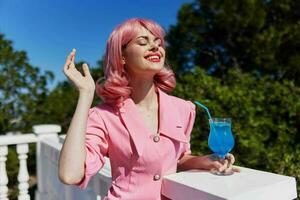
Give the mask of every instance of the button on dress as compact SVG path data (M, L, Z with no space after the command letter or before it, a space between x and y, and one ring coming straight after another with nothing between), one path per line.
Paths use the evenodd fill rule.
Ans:
M159 135L155 135L153 138L154 143L155 142L159 142L160 139Z
M105 161L104 156L108 157L111 165L112 179L112 184L105 199L146 200L159 200L164 198L161 194L163 183L163 176L176 172L178 162L183 155L191 153L190 146L190 136L195 118L195 107L193 103L167 94L161 90L157 88L159 108L159 124L158 133L151 133L143 119L139 113L135 104L131 98L127 98L124 102L121 108L116 108L104 103L90 109L87 124L85 146L86 150L85 171L84 177L77 185L81 188L86 188L91 177L97 173L103 166Z

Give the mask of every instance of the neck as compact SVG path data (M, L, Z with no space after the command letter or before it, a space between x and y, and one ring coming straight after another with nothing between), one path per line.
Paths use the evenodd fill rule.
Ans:
M155 86L153 82L153 78L146 80L145 81L145 77L142 78L144 79L137 79L131 80L130 85L131 88L132 86L132 90L131 97L132 99L138 107L142 107L145 109L149 110L155 106L156 104L157 106L157 95L155 91Z

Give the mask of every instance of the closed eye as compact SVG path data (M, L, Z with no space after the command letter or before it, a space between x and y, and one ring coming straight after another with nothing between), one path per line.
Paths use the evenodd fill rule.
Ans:
M148 44L147 42L139 42L137 43L141 46L144 46Z
M137 39L137 44L143 46L147 45L148 44L150 40L148 36L139 36ZM162 42L160 38L156 37L157 38L154 38L153 42L157 45L161 47L162 46Z
M148 44L148 40L144 38L140 38L137 40L137 44L143 46L147 45Z

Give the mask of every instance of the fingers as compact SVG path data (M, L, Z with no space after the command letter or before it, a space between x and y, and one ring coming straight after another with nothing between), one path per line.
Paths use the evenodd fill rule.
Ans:
M237 167L234 167L233 165L232 170L232 171L240 173L238 172L241 172L241 169Z
M225 174L229 174L232 173L233 169L233 166L232 165L228 160L227 164L228 162L227 166L224 171Z
M70 55L71 55L71 62L74 63L75 63L75 59L76 49L72 49L72 51Z
M212 166L212 168L219 170L222 166L222 164L218 161L213 161Z
M225 173L227 173L231 172L233 168L233 164L235 161L235 159L233 155L228 153L225 157L225 159L228 161L227 164L228 162L227 167L225 170Z
M69 69L70 66L73 66L71 67L75 66L74 61L75 59L76 49L73 49L69 55L67 57L64 67L64 72Z
M64 73L69 77L73 76L74 77L81 75L79 71L75 68L75 64L74 63L75 59L76 49L73 49L69 55L67 57L66 62L63 69ZM82 65L83 71L84 76L91 76L88 65L85 63Z
M228 153L225 158L229 160L231 165L232 164L235 162L235 158L234 158L233 154Z
M214 160L213 163L213 169L211 170L221 172L226 174L230 174L232 172L240 172L241 170L237 167L233 166L235 159L233 155L231 154L227 154L225 158L226 159L222 159Z
M83 71L84 76L91 76L88 65L85 63L82 65Z
M228 167L228 160L226 159L223 160L223 164L219 169L218 168L219 172L221 172L225 171Z
M74 48L69 55L68 55L66 60L66 64L71 64L69 63L74 62L74 58L76 53L76 51Z
M235 172L239 172L241 171L240 168L233 166L233 165L235 162L235 156L234 158L233 154L228 153L225 158L227 161L228 159L228 167L225 171L225 173L228 173L232 171Z

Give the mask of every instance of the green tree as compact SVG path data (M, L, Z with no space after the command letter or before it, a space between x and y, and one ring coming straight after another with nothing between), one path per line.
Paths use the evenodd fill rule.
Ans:
M39 68L31 65L28 61L27 55L25 51L17 51L13 48L12 41L6 39L3 34L0 33L0 112L1 110L0 119L0 135L5 134L8 132L22 132L31 131L32 127L35 123L34 118L38 113L39 107L46 98L48 93L47 83L52 80L54 76L51 72L47 71L45 73L41 73ZM17 185L18 161L14 146L9 146L9 151L7 165L7 171L9 178L9 189L13 188L9 194L12 199L17 199ZM32 173L35 169L35 162L29 162L29 171ZM34 146L30 145L30 149L29 158L34 158Z
M300 173L298 165L300 158L299 154L300 144L299 130L300 108L299 98L300 94L299 80L300 70L300 15L298 11L300 7L300 1L286 0L247 0L243 1L233 0L196 0L192 3L184 4L178 12L177 23L169 29L166 36L168 61L177 73L177 86L174 94L183 98L193 100L200 100L209 107L213 115L217 117L231 117L233 121L233 130L236 141L234 150L238 163L244 166L273 172L296 177L298 184L298 194L300 190ZM195 153L201 154L210 152L207 146L207 142L209 130L208 122L205 111L197 109L198 112L191 140L192 146Z
M23 132L31 131L33 125L40 124L54 123L62 125L63 129L62 133L65 133L75 109L78 93L72 85L67 81L60 82L53 90L49 91L47 87L47 83L53 80L54 76L52 72L47 71L42 74L39 68L30 65L25 51L17 51L13 49L12 41L5 39L4 35L0 33L0 107L1 111L0 120L0 133L4 134L8 132L14 132L18 131ZM9 188L11 189L9 195L11 199L17 199L17 187L18 161L14 146L10 146L7 165L7 171L9 178ZM29 159L32 161L28 163L28 168L31 175L34 175L36 171L35 152L35 145L30 145ZM96 67L91 69L91 73L95 80L104 75L100 69L103 61L99 60ZM77 62L76 67L81 70L81 66L83 62ZM94 105L98 103L99 99L95 97Z
M236 140L236 144L233 150L237 160L238 164L247 167L296 177L298 184L298 192L300 192L300 171L299 167L300 157L300 139L299 135L300 127L300 88L294 85L293 81L284 80L283 82L276 81L270 76L266 76L258 78L255 74L246 73L242 73L241 70L232 69L228 71L225 82L218 78L207 75L206 70L195 67L194 73L185 73L178 78L178 83L174 94L189 100L198 100L207 105L210 109L212 116L217 117L228 117L232 118L233 126L233 131ZM209 131L208 119L203 109L197 109L197 116L191 139L193 153L203 154L210 152L207 143Z
M28 63L28 59L25 51L17 51L13 49L12 42L9 40L5 39L4 35L0 33L0 108L1 112L0 119L0 134L4 134L9 131L25 131L31 130L31 127L35 122L30 119L35 115L40 103L47 97L47 85L48 81L53 79L53 74L48 71L42 74L38 67L33 66Z
M77 102L79 94L73 85L67 80L66 80L59 83L53 90L49 92L49 94L43 103L38 109L34 120L36 124L42 124L49 123L60 124L62 127L62 133L66 133L68 127L76 107ZM98 61L97 66L89 68L94 80L96 81L103 76L102 65L102 61ZM81 72L81 67L84 62L85 61L81 61L75 64L77 69ZM95 94L93 106L101 101Z
M208 70L209 73L222 78L225 78L227 71L232 68L238 68L248 72L255 71L257 75L269 74L274 79L278 80L287 79L294 80L298 86L300 83L300 57L299 53L300 47L300 11L300 1L288 0L222 0L196 0L192 3L188 3L182 6L178 13L177 22L174 26L171 26L166 37L168 44L168 56L170 64L177 69L182 71L191 69L196 65Z

